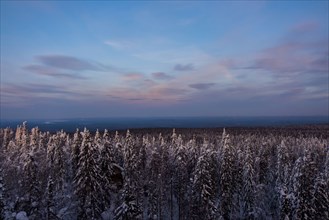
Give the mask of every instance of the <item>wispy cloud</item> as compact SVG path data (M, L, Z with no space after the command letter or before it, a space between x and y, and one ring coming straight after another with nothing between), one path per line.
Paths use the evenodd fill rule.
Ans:
M195 84L190 84L189 87L200 90L206 90L216 85L216 83L197 83Z
M174 70L179 71L187 71L194 70L194 68L193 64L190 63L188 64L183 65L185 64L177 64L174 66Z
M311 73L328 72L328 54L325 52L321 52L324 48L328 48L328 43L324 42L322 44L300 43L284 43L271 48L265 49L258 58L255 59L254 64L248 68L255 69L261 69L266 70L275 74L284 75L288 73Z
M312 22L304 22L296 25L288 32L278 44L272 47L264 49L255 59L253 63L247 68L256 69L262 69L277 75L278 76L287 76L287 74L305 74L328 73L328 49L329 45L327 39L323 39L311 37L317 30L319 24Z
M104 71L103 67L95 63L81 59L80 59L76 57L61 55L40 55L42 56L37 56L36 59L44 65L51 67L68 70L81 71L87 70L98 71Z
M4 85L0 92L13 95L21 95L28 96L32 94L36 95L55 94L62 95L64 94L69 95L79 95L81 94L70 90L63 86L59 86L42 84L35 84L37 83L31 84L32 83L24 85L8 84Z
M156 72L151 74L154 79L161 80L169 80L174 78L174 77L167 74L163 72Z
M171 96L182 95L187 93L187 90L185 89L180 88L164 87L158 87L160 88L155 88L151 90L151 93L153 93L165 96Z
M82 76L77 73L73 74L74 73L64 73L60 72L56 69L45 66L39 65L28 65L23 67L24 70L27 70L33 73L35 73L41 75L49 76L57 78L61 78L76 79L87 79L86 77Z

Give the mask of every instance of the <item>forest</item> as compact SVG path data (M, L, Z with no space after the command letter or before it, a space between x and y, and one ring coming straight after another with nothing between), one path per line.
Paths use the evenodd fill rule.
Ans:
M98 131L78 130L74 133L40 131L37 127L31 128L25 122L15 128L0 128L0 219L38 220L77 219L151 220L220 219L329 219L329 125L323 125L288 127L193 129L141 129L121 131Z

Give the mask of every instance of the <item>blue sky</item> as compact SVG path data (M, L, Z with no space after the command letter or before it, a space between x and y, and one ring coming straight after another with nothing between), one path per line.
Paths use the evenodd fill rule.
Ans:
M255 116L328 115L328 79L328 1L157 1L69 1L1 1L1 119L8 119L93 117L178 116Z

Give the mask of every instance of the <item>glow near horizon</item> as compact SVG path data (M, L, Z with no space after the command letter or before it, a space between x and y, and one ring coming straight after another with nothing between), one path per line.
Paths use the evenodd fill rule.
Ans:
M198 116L313 115L328 115L328 1L279 2L269 1L172 2L81 2L1 1L1 118L57 118L82 117L149 116Z

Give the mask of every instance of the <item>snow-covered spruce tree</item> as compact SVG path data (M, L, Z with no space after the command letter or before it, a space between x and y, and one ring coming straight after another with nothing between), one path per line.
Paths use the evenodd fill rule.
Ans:
M286 181L286 175L287 177L286 170L287 164L289 163L289 159L287 149L285 144L283 140L282 140L280 145L278 145L277 151L277 155L276 174L277 177L276 184L279 189Z
M172 215L173 209L172 205L173 205L172 201L171 201L173 193L172 182L173 172L173 161L170 155L169 149L169 145L166 141L165 143L164 137L160 134L159 139L160 143L161 167L160 171L161 175L161 190L162 200L161 205L162 203L163 208L161 208L161 213L163 213L162 218L164 219L173 218Z
M254 204L256 190L255 189L255 172L253 166L253 158L251 150L249 144L247 144L244 156L245 156L244 160L243 173L243 184L242 191L243 211L243 219L254 219L256 216Z
M145 187L147 183L147 177L149 174L146 169L147 163L147 156L146 147L143 143L143 139L136 138L136 150L137 156L136 160L137 166L136 164L137 169L136 172L137 176L136 187L136 203L138 207L142 207L142 204L144 207L147 201L145 197L145 192L148 190Z
M28 153L26 156L25 163L23 169L23 184L24 196L26 204L22 206L28 214L29 218L32 219L41 219L41 211L40 196L41 192L39 178L37 174L38 174L38 165L32 153Z
M110 135L108 130L106 129L105 128L103 135L103 141L106 142L110 142Z
M326 157L324 166L324 170L323 172L324 178L328 180L329 178L329 148L327 145L326 153ZM329 188L329 185L328 186Z
M0 169L0 219L5 219L6 211L6 204L5 191L5 187L3 179L3 171L1 167Z
M3 149L7 150L7 147L11 139L12 139L13 133L12 129L8 128L4 128L6 129L1 129L3 132L2 142L0 146L2 146Z
M86 128L82 134L82 138L83 138L79 156L79 160L77 166L77 170L74 181L75 185L75 194L77 195L79 203L78 218L81 219L99 219L102 212L103 192L102 187L100 183L102 178L100 174L100 169L95 158L97 151L95 147L89 131Z
M171 137L170 143L167 144L167 149L169 158L167 162L168 162L169 173L170 177L169 176L170 186L170 200L169 198L170 218L172 220L174 217L174 208L175 204L174 200L175 182L176 182L175 179L176 176L174 171L176 167L175 160L176 157L175 152L177 148L177 135L175 131L175 129L174 128Z
M15 141L16 145L21 145L22 130L22 127L19 125L17 125L15 133Z
M220 209L221 215L225 220L231 218L231 212L233 208L232 199L233 201L234 185L234 181L235 181L233 176L234 162L234 154L229 135L223 134L223 143L224 141L222 152L223 155L221 156L222 160L220 163Z
M56 215L55 209L54 194L55 194L54 183L51 176L49 176L47 184L46 195L46 220L57 220L58 218Z
M32 128L31 131L29 145L30 143L30 148L32 152L37 153L39 149L39 131L38 127L34 127L36 128Z
M135 141L129 130L127 130L127 132L124 147L124 161L125 181L125 190L130 194L134 192L135 193L138 176L138 160L137 162L138 156L138 150L136 146Z
M174 179L174 187L175 197L177 198L178 208L178 213L179 219L187 218L187 213L189 205L187 198L188 183L190 183L189 173L187 173L188 162L189 160L188 155L188 151L183 143L183 139L180 133L177 138L173 138L175 141L174 145L176 148L174 152L175 157L174 160L174 169L175 171L173 181ZM173 137L175 137L174 135L175 133L174 132Z
M327 145L322 145L325 149L326 155L324 163L323 172L319 173L315 181L314 201L313 201L315 212L315 216L313 216L317 219L329 219L329 147L325 148L326 146Z
M293 184L294 206L293 219L309 219L315 217L315 212L314 207L312 203L314 200L314 188L315 180L317 173L316 166L315 168L315 163L311 157L309 150L307 149L304 156L298 159L295 164L293 175Z
M286 146L283 139L277 149L277 153L276 174L276 186L275 186L278 193L279 209L279 211L280 219L288 219L292 218L292 195L289 189L290 188L289 186L288 165L290 161Z
M113 141L114 148L115 154L115 160L119 165L123 167L124 165L124 150L125 152L124 146L125 138L120 136L118 131L116 131L115 134Z
M29 137L27 125L27 121L23 122L23 124L21 128L21 134L20 138L21 146L22 148L28 150L26 151L30 151L29 142Z
M315 183L315 188L313 206L314 204L314 219L329 219L329 179L324 176L326 175L321 174L316 178Z
M121 196L121 201L122 199L121 205L118 206L114 212L115 219L123 219L121 220L130 219L139 219L141 212L139 205L136 198L140 192L139 181L140 176L139 163L138 157L139 149L134 138L131 134L129 130L127 130L126 137L123 149L124 173L125 171L124 183L124 187L123 192Z
M101 152L99 160L102 178L102 182L101 183L103 188L104 194L104 206L106 207L110 207L111 201L111 193L113 190L116 191L119 189L113 187L115 186L113 178L112 177L114 170L115 161L114 148L113 144L112 144L108 138L104 138L104 139L102 143L103 147L101 147ZM104 135L105 135L107 131L105 131Z
M141 146L143 145L139 138L135 138L130 132L131 131L127 130L126 139L125 138L123 157L124 161L125 183L125 187L124 185L126 195L129 196L134 197L138 206L140 205L140 194L142 193L143 181L143 170L142 170L145 157L141 154Z
M215 153L209 149L204 149L200 157L199 158L193 174L194 177L193 182L193 197L192 202L193 200L192 211L192 219L208 219L210 220L218 218L217 208L214 203L215 196L217 191L216 186L215 178L218 167L216 166Z
M158 139L158 140L154 142L149 166L148 185L147 189L148 197L149 201L148 202L149 207L148 208L148 218L161 218L162 213L161 209L162 191L163 187L162 176L162 168L161 147L161 140Z
M94 141L97 145L97 143L100 144L101 144L102 141L101 136L101 135L98 129L97 129L94 137Z
M64 191L63 190L65 179L65 175L66 171L64 149L66 140L66 136L61 134L62 133L56 133L58 134L52 136L49 141L48 145L47 154L47 159L49 170L50 175L52 178L54 182L55 191L60 192Z
M78 128L74 134L71 153L72 162L72 166L73 174L76 174L77 169L79 160L80 150L82 142L82 138L79 130Z

